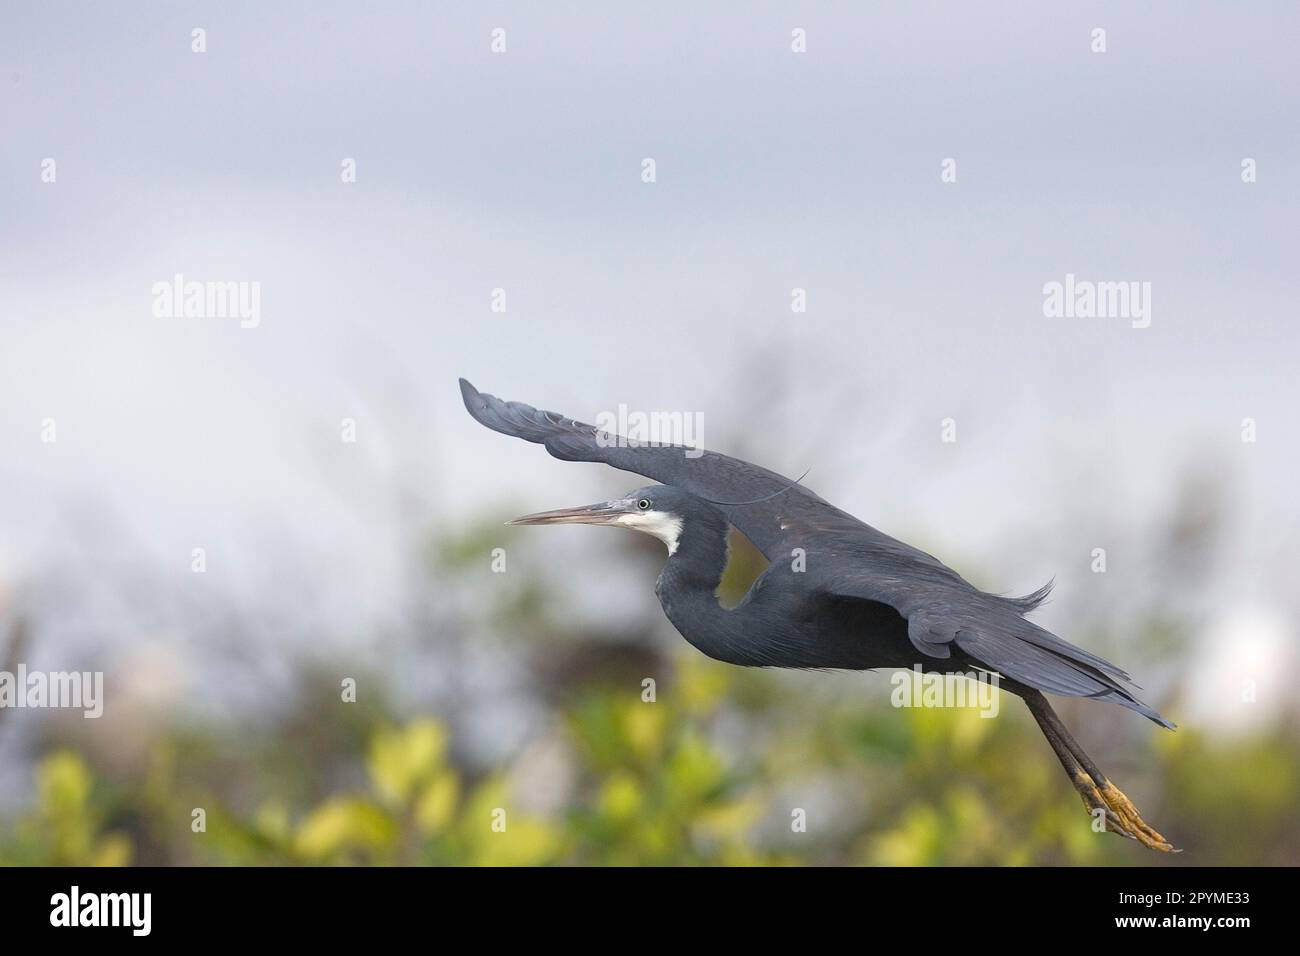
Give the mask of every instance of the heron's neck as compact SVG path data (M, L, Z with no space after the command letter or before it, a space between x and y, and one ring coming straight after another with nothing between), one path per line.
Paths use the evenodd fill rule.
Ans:
M688 641L710 657L733 664L758 664L744 635L746 616L740 609L729 611L721 607L716 596L728 559L728 525L720 514L706 513L687 517L683 522L677 546L660 575L656 591L667 617Z

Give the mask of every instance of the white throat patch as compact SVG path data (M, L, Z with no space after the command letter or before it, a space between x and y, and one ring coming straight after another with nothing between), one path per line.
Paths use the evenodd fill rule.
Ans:
M677 549L683 525L682 519L667 512L648 511L643 513L631 513L620 516L617 520L617 524L635 530L650 534L664 542L671 557Z

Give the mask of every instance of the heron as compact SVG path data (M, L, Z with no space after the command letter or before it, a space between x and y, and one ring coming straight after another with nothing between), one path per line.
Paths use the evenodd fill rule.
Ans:
M1051 583L1022 598L982 592L933 556L877 530L819 497L802 483L740 459L683 445L637 441L557 414L481 392L462 377L460 387L466 410L481 424L500 433L540 444L557 460L602 463L658 482L611 500L522 516L509 525L584 524L628 528L657 538L666 545L667 557L655 589L666 617L689 643L709 657L732 665L817 670L919 669L924 674L974 673L998 677L999 686L1022 698L1090 815L1101 827L1161 852L1177 852L1167 839L1145 822L1134 803L1105 776L1071 734L1044 695L1079 697L1117 704L1171 730L1176 726L1139 699L1130 676L1110 661L1065 641L1027 618L1050 594ZM724 609L716 594L727 565L730 527L748 538L770 562L737 605Z

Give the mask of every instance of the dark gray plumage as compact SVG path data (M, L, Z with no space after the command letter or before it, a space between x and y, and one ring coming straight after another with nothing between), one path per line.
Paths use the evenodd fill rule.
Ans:
M1103 811L1117 830L1157 849L1171 849L1084 754L1050 708L1041 692L1116 702L1168 728L1174 726L1135 696L1128 675L1115 665L1048 632L1024 617L1047 597L1050 585L1019 599L982 592L936 558L887 535L830 504L801 484L754 464L712 452L688 455L681 445L638 445L566 417L479 392L463 378L459 383L466 408L477 421L496 431L543 445L560 460L599 462L661 482L613 502L521 518L520 523L578 522L636 527L653 515L663 515L681 529L656 589L668 617L689 642L716 659L742 665L817 668L922 668L928 671L963 672L978 669L999 673L1003 687L1023 697L1089 808ZM713 596L725 566L728 523L745 535L771 562L739 607L724 611ZM792 570L792 556L802 549L802 571Z

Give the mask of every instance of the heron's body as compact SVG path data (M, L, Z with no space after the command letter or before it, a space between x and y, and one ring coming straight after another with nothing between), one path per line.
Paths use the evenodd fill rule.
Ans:
M515 524L585 523L622 526L650 533L666 543L669 556L655 588L666 615L686 640L711 658L742 666L863 669L919 667L926 671L999 673L1003 687L1023 697L1089 809L1105 816L1115 830L1157 849L1172 849L1086 756L1047 704L1042 692L1085 697L1121 704L1168 728L1173 726L1133 694L1127 674L1113 664L1054 635L1025 618L1047 596L1047 588L1021 599L981 592L934 557L878 531L821 499L803 486L753 464L710 452L699 453L672 445L639 445L552 413L482 394L462 379L462 394L469 413L490 429L543 444L557 459L601 462L663 482L597 505L531 515ZM771 563L735 609L721 608L715 594L725 569L730 525L744 533Z
M908 641L906 621L889 606L867 601L838 601L809 589L805 572L794 571L792 562L771 563L736 607L725 610L716 596L728 558L728 526L721 514L706 506L685 517L679 545L669 557L656 584L656 593L669 620L689 643L711 658L736 665L806 668L866 669L911 666L917 656Z

